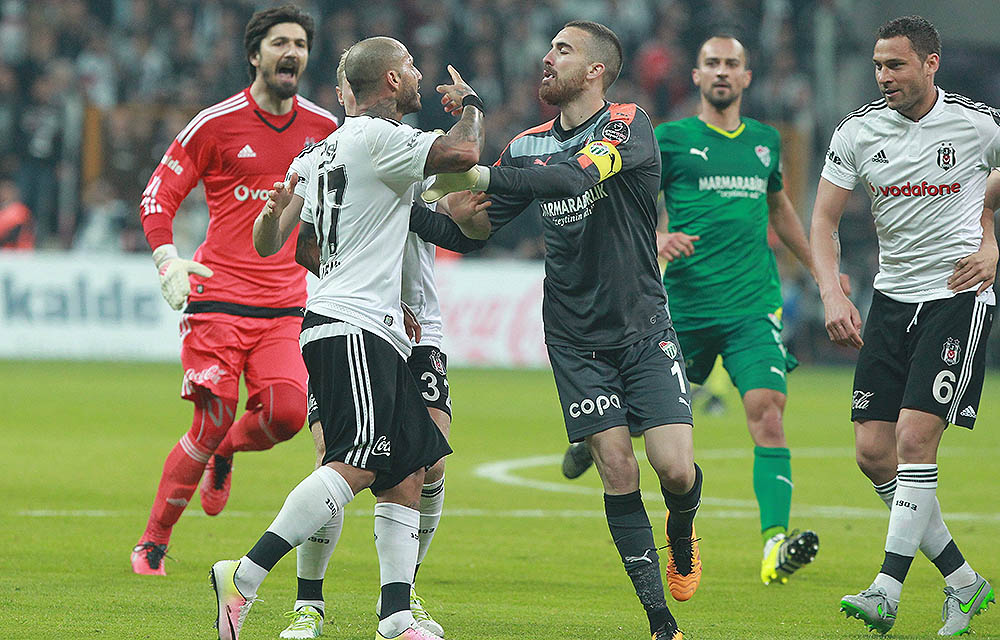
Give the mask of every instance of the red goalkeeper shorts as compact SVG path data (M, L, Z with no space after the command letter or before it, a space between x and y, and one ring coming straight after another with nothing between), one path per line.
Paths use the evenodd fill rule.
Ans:
M196 387L203 387L219 397L235 399L239 398L239 377L244 376L249 405L262 390L277 383L292 384L306 394L307 372L300 352L299 337L302 321L300 317L252 318L212 312L182 315L180 326L182 342L181 360L184 371L181 396L190 400L196 396Z

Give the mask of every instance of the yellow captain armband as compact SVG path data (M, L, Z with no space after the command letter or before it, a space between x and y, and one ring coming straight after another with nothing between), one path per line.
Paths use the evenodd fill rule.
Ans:
M621 156L615 145L602 140L590 142L578 152L577 157L579 163L585 169L593 164L598 169L601 182L621 171L622 167L622 161Z

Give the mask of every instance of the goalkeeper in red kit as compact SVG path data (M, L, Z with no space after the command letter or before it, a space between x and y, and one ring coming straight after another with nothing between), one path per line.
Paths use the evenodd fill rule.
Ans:
M300 76L306 67L314 29L313 18L292 5L256 12L247 24L244 41L252 84L243 91L198 113L174 140L151 177L141 202L142 224L154 258L164 298L181 316L182 397L194 403L193 424L168 454L145 531L130 554L134 573L164 576L163 560L173 527L201 481L201 505L210 516L221 512L228 497L234 451L264 450L292 437L303 426L307 411L306 370L297 344L306 296L305 272L295 261L297 234L276 254L262 261L252 246L252 226L274 182L283 179L286 168L305 147L328 136L338 126L333 114L296 95ZM199 180L203 180L210 217L206 238L190 261L181 257L172 243L172 222L178 206ZM244 377L248 398L243 415L236 421L240 374Z

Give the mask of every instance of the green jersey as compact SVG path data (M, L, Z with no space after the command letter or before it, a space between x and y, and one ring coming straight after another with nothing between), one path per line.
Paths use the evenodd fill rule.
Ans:
M679 257L668 264L663 277L672 317L690 327L708 323L717 318L772 313L782 305L779 277L775 257L767 243L768 208L767 194L783 189L780 161L780 136L776 129L744 116L738 130L728 132L707 124L696 117L660 124L655 130L662 161L661 185L669 218L669 230L700 236L690 257Z

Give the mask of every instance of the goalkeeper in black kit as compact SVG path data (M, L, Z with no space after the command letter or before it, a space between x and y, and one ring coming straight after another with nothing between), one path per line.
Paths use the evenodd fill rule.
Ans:
M639 490L639 470L629 435L643 435L648 460L657 474L669 514L665 525L668 545L667 578L674 599L689 600L698 585L702 569L693 520L700 501L702 473L693 460L692 417L684 360L669 315L656 255L656 202L660 176L660 154L647 113L633 103L610 103L603 97L622 67L621 45L615 33L599 23L573 20L558 33L544 59L539 98L560 108L559 117L515 136L493 167L478 166L463 174L441 174L423 196L428 202L459 190L486 191L492 203L485 212L473 213L476 198L468 194L452 197L452 219L415 205L410 228L437 245L464 252L476 248L537 199L541 210L546 247L543 316L546 343L570 442L587 441L603 482L605 508L611 535L648 617L653 640L679 640L683 637L666 604L656 545ZM470 206L456 206L463 197Z

